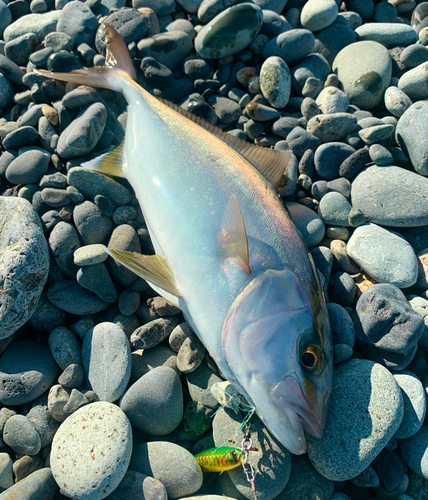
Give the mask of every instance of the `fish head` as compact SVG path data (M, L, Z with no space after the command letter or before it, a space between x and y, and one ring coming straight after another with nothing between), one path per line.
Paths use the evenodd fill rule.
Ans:
M291 270L284 269L266 271L252 280L241 292L232 304L224 325L222 340L226 359L238 383L255 406L259 416L275 437L292 453L301 454L307 450L304 431L321 438L325 423L332 382L332 354L331 335L325 303L318 279L314 277L313 282L305 285Z

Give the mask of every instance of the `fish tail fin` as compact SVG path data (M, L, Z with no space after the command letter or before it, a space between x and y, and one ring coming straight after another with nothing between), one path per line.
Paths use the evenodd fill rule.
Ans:
M136 81L136 72L126 44L119 34L113 27L103 23L105 31L106 45L106 62L104 67L99 66L85 69L80 69L69 72L55 72L43 70L34 70L34 72L43 76L63 81L121 91L121 85L117 83L130 78Z

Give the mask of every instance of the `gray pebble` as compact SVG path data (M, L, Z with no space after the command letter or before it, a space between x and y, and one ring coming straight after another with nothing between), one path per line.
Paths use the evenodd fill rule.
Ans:
M91 152L103 134L107 118L107 111L105 107L102 103L98 102L93 104L86 109L80 112L76 118L68 127L64 129L60 135L57 146L57 151L60 156L65 159L77 158ZM69 4L76 3L83 5L80 2L74 1Z
M128 470L118 487L114 491L114 493L110 496L112 500L121 499L130 500L138 497L141 493L143 491L145 499L150 500L150 499L157 500L168 500L167 492L165 486L159 480L136 471Z
M74 41L75 46L79 45L82 43L90 43L93 41L98 25L98 21L96 17L88 6L77 1L71 1L64 6L60 13L57 26L56 27L56 31L65 33L71 37Z
M382 167L372 166L367 168L356 177L352 184L352 191L351 195L353 208L360 210L370 222L386 226L399 227L416 227L424 225L428 222L428 200L428 185L428 180L417 174L396 166L390 166Z
M348 273L339 271L333 274L330 280L329 295L330 300L339 304L343 306L349 306L353 303L355 296L356 291L356 287L353 279Z
M350 481L356 485L364 488L373 487L377 487L380 483L379 478L372 466L369 466L357 476Z
M240 105L229 99L224 97L213 96L208 99L209 103L213 108L218 118L221 122L225 124L229 124L237 121L240 115L242 110Z
M349 113L330 113L332 114L318 115L309 120L307 126L307 131L319 138L323 142L339 141L355 130L357 126L357 118Z
M55 480L65 494L70 497L79 497L94 500L108 496L120 483L124 476L129 465L132 451L132 431L129 421L120 409L111 403L103 402L96 402L82 407L71 415L67 419L60 427L53 440L50 461Z
M337 88L330 86L326 86L320 93L317 97L316 101L322 113L326 114L342 112L346 112L349 105L349 98L344 92Z
M71 37L65 33L61 32L55 32L55 31L46 35L43 42L46 48L52 48L55 52L59 52L62 50L72 50L74 45L74 41L72 37Z
M428 96L428 84L425 77L427 70L428 66L428 62L425 62L414 68L404 73L400 78L398 82L398 88L402 91L413 101L425 100Z
M375 224L369 223L356 228L347 245L348 253L353 260L366 272L377 281L381 283L389 283L400 288L406 288L415 284L418 274L418 265L416 256L412 248L409 244L402 236L381 227Z
M81 345L72 331L64 327L57 327L51 331L48 341L51 352L56 362L61 369L64 370L71 364L82 365L81 352Z
M130 377L131 369L131 353L128 339L122 329L114 324L105 322L98 324L85 335L82 350L83 365L89 386L96 393L100 400L113 402L120 398L125 391Z
M108 246L109 249L131 251L141 253L141 245L135 230L129 225L123 224L123 225L116 227L112 233ZM107 261L107 266L110 274L113 280L124 287L130 286L133 282L137 280L138 276L115 261L110 256Z
M17 453L27 455L35 455L41 450L41 441L40 436L36 429L26 417L22 415L15 415L8 419L3 430L3 439L5 443Z
M218 407L218 403L211 391L214 385L223 382L207 365L203 363L195 371L186 374L187 385L191 399L194 401L202 403L206 407L214 409Z
M177 359L177 368L183 373L189 373L197 369L203 361L205 353L205 347L194 333L190 333L183 342L178 352Z
M360 40L364 41L369 40L384 44L384 45L397 46L406 46L416 42L417 40L417 35L415 31L412 27L405 24L397 23L381 23L378 22L374 23L366 23L355 30Z
M333 346L333 351L334 365L336 365L344 362L351 358L353 354L353 349L347 344L337 344Z
M379 144L372 144L369 149L369 155L371 160L379 166L391 165L393 162L393 157L389 150L385 147Z
M13 463L11 457L6 453L0 453L0 487L4 489L9 488L14 485L13 469L12 467ZM1 5L0 7L0 15L1 13Z
M428 479L428 465L426 459L426 452L428 445L428 426L422 426L418 432L412 436L406 439L400 440L399 445L400 452L405 462L411 470L415 472L424 479Z
M183 398L182 389L179 377L173 369L167 366L161 366L155 368L144 375L135 382L126 392L120 402L120 407L128 417L134 427L151 435L158 436L163 436L168 434L174 430L181 422L183 415Z
M417 433L423 424L426 412L426 394L421 382L412 372L405 370L401 372L394 374L394 378L400 387L402 392L404 407L404 411L403 420L400 426L394 435L394 439L405 439L410 437Z
M40 44L48 33L55 32L60 12L55 10L50 12L41 14L33 13L21 17L7 27L4 32L4 40L7 42L29 32L36 34L38 43Z
M85 376L83 368L79 365L75 364L69 364L65 369L58 379L59 384L66 388L71 389L76 388L82 385L84 381Z
M82 107L87 107L95 102L99 99L97 91L93 88L82 85L78 87L65 94L62 100L63 106L70 109Z
M69 415L63 410L65 406L69 400L71 390L65 388L58 384L51 387L48 394L47 404L49 413L53 419L59 422L63 422Z
M314 466L323 476L335 481L342 481L350 479L358 475L368 466L397 430L403 418L403 403L400 390L390 372L380 365L368 360L353 359L340 364L335 367L330 408L323 437L319 440L308 435L308 456Z
M174 443L159 441L154 441L134 446L132 457L130 465L130 469L153 477L161 482L165 487L169 498L180 498L187 495L191 495L199 490L202 485L203 477L201 469L190 452Z
M103 244L107 243L112 232L114 225L111 219L103 214L101 212L96 205L88 201L85 201L75 207L73 213L74 222L81 241L83 245L99 244Z
M160 317L177 315L181 313L181 310L176 306L170 303L163 297L157 297L151 298L147 300L147 304L154 313Z
M321 145L315 152L314 163L316 172L321 179L328 180L336 179L338 177L341 166L346 159L355 153L355 149L348 145L341 142L330 142Z
M155 319L143 325L132 333L130 341L133 349L149 349L159 344L169 336L174 329L180 322L180 320L173 316L169 317L166 317Z
M320 246L311 250L311 254L314 261L316 267L322 274L327 281L328 282L330 278L334 258L332 253L330 249L324 246Z
M375 284L365 291L358 300L356 308L356 315L354 319L355 331L360 346L364 353L372 359L394 370L401 370L407 367L413 358L416 351L417 344L425 329L424 321L421 315L415 312L399 288L389 284Z
M61 326L65 324L65 312L53 305L47 298L47 294L42 294L38 303L37 307L35 311L28 321L29 324L38 330L48 332L54 327Z
M355 275L361 272L361 267L352 260L349 255L346 243L343 240L333 239L330 244L330 248L335 258L335 263L337 263L341 270L345 271L351 275ZM329 236L335 236L333 235L326 235Z
M162 345L160 345L150 349L139 349L132 352L131 357L132 363L130 383L136 382L140 378L151 370L160 366L166 366L172 368L180 376L180 371L177 367L177 354L169 348Z
M58 266L65 275L70 278L75 278L78 268L73 261L73 254L80 246L80 242L78 234L74 226L70 223L60 221L54 227L49 237L49 247L54 258Z
M20 155L10 163L6 171L6 178L11 182L15 184L21 184L38 183L46 172L47 171L50 159L50 155L37 150L30 150Z
M384 141L390 138L393 133L395 129L394 125L390 124L386 124L382 125L379 125L365 128L359 131L358 133L360 137L364 142L365 144L370 145L375 143Z
M107 259L108 255L105 251L104 245L100 244L93 244L77 248L74 252L73 257L74 263L78 266L89 266L101 263Z
M184 58L189 54L193 46L191 38L186 33L179 31L162 33L150 37L144 38L138 43L138 56L142 59L145 57L153 57L160 63L164 65L171 70L176 69Z
M292 202L286 202L286 206L294 223L301 234L304 241L309 248L314 247L319 244L324 237L325 231L325 227L323 221L317 214L317 213L301 204Z
M287 65L280 57L273 56L265 60L260 71L260 85L262 94L266 98L270 105L276 108L282 108L286 106L289 100L291 89L291 76L290 71Z
M31 408L27 415L27 418L32 424L40 435L41 443L41 447L43 448L51 444L54 435L59 427L59 423L51 417L51 416L46 405L36 405Z
M409 157L416 172L424 176L428 176L428 147L424 139L423 131L428 124L428 102L422 101L411 105L404 113L401 117L397 125L396 132L396 138L403 150Z
M331 70L329 63L322 54L314 53L316 54L311 54L306 57L292 69L292 84L293 88L298 95L314 97L315 98L322 89L325 81Z
M265 60L272 56L278 56L282 58L286 64L296 63L312 52L315 42L315 37L309 30L301 29L291 29L280 34L268 43L265 47L263 53L263 57Z
M109 303L113 303L117 301L118 297L117 291L104 262L101 263L85 266L78 270L76 278L80 286L94 293L102 300Z
M330 25L335 21L338 11L337 3L333 0L325 0L321 2L314 0L309 0L304 6L302 10L300 20L303 27L313 32L319 31Z
M287 139L288 147L287 149L291 149L296 156L301 157L307 149L316 150L320 144L320 139L311 133L310 133L301 127L297 126L287 135ZM296 160L296 182L297 180L297 171L298 163ZM288 165L292 164L291 159Z
M88 199L93 199L97 194L101 194L111 199L117 206L126 205L131 199L131 193L123 186L111 178L93 170L81 167L73 167L68 171L67 180L69 185L76 188Z
M52 475L51 468L45 467L34 472L9 488L9 489L2 493L2 500L13 500L19 498L24 500L29 493L43 500L53 498L57 491L58 487Z
M415 67L423 63L428 61L428 48L420 43L416 43L407 47L401 52L400 56L400 60L405 66L410 67Z
M326 224L341 226L348 226L349 224L348 219L351 208L351 206L347 199L340 193L336 192L330 192L323 196L320 202L318 213Z
M71 314L80 315L88 315L95 314L105 309L109 306L109 303L102 300L96 295L82 287L75 280L68 280L56 283L49 288L47 293L49 301L51 302L59 308Z
M16 38L6 43L4 47L4 55L18 65L22 66L28 64L28 59L31 54L34 50L37 45L37 36L33 33L27 33Z

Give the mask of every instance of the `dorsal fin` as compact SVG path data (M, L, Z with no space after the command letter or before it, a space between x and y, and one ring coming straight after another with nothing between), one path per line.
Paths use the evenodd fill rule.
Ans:
M81 166L92 169L98 171L107 175L125 178L124 167L124 139L118 147L109 153L104 154L97 157L89 161L82 164Z
M248 143L225 132L210 123L175 104L164 99L158 98L161 102L205 129L220 139L242 156L258 170L262 176L276 188L281 187L282 178L291 156L292 151L279 151L261 147Z
M249 259L249 254L248 241L245 226L240 208L239 203L235 195L232 195L227 205L218 234L217 239L220 257L223 263L232 258L247 274L251 274L251 269Z

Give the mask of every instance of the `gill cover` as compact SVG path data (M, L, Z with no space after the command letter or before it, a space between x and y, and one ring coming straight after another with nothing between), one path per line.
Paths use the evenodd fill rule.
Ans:
M317 283L304 284L288 269L278 270L268 270L251 281L234 301L225 322L223 332L223 346L228 364L242 387L254 404L259 415L270 430L292 453L300 454L306 451L304 430L320 438L324 426L331 385L332 359L330 342L328 332L328 320L322 310L322 299Z

